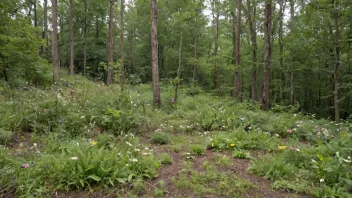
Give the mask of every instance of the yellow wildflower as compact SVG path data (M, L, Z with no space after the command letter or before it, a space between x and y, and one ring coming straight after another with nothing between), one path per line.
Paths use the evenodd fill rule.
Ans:
M231 143L233 144L230 144L231 147L235 147L235 144Z
M279 149L282 150L286 149L288 147L286 146L278 146Z
M97 142L93 140L92 142L91 140L91 145L93 146L97 145Z

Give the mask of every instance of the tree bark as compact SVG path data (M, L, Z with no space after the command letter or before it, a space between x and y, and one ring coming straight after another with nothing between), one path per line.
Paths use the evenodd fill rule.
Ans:
M110 0L110 4L109 21L109 25L108 42L108 57L107 74L107 85L111 84L113 80L112 71L112 70L111 66L114 60L113 57L113 49L114 45L113 34L113 19L114 15L113 14L114 0Z
M154 107L158 107L161 105L160 96L160 88L159 79L158 60L158 47L157 28L157 4L156 0L151 0L151 22L152 20L151 27L151 32L152 52L152 71L153 91L153 103Z
M182 53L181 55L182 49L182 31L181 33L180 41L179 52L179 63L177 73L177 77L175 85L175 97L174 101L176 104L177 100L178 92L178 87L180 80L181 76L180 78L181 65L181 61L182 61L181 57Z
M236 28L234 28L235 30L235 52L235 64L234 83L234 98L238 98L240 94L241 87L240 70L240 37L241 19L241 12L242 0L238 0L237 11Z
M339 43L340 37L339 18L340 17L339 10L340 9L339 4L339 0L335 0L334 18L335 26L335 59L334 78L334 101L335 117L335 121L338 122L339 122L339 103L338 99L339 89L339 85L338 81L339 73L338 73L340 62L340 47Z
M48 35L47 37L48 27L47 6L47 0L44 0L43 11L44 12L43 25L42 39L45 40L46 44L46 46L42 46L41 49L41 54L44 55L44 52L48 52Z
M265 7L265 20L264 27L265 45L264 66L264 76L263 87L262 104L262 108L265 110L269 110L270 106L270 71L271 51L271 18L272 0L266 0Z
M34 11L34 26L37 27L38 25L37 10L37 0L35 0L33 1Z
M256 19L255 21L256 15L256 4L254 4L252 9L251 3L251 0L247 0L247 7L248 11L247 11L249 27L251 35L252 53L252 61L251 80L251 99L253 100L257 100L257 87L256 89L257 83L256 73L257 67L257 40L256 23ZM253 8L253 17L252 14L252 10Z
M284 6L285 0L281 0L279 1L280 7L280 12L279 31L279 44L280 56L279 60L280 66L280 88L278 101L281 102L282 102L284 94L283 93L284 88L285 84L284 63L284 53L283 34L283 18L285 6L285 4Z
M73 0L70 0L69 3L70 20L70 62L69 71L69 75L73 75L74 73L74 40L73 23Z
M120 38L121 56L121 76L120 81L121 89L122 91L124 87L125 75L124 58L124 0L121 0L120 21L121 20L120 24L121 28Z
M294 105L294 74L294 70L293 47L291 47L291 65L290 82L290 99L291 105ZM294 10L295 0L290 0L290 8L291 22L290 26L291 30L291 37L293 37L294 27Z
M55 81L59 78L60 68L60 62L58 40L58 33L57 12L57 0L52 0L52 26L53 30L52 35L52 50L53 68L53 80Z
M197 47L197 38L198 40L197 36L197 32L194 37L194 59L195 61L193 65L193 84L194 84L196 80L197 66L197 50L198 52Z
M214 3L214 7L216 11L216 19L215 17L216 23L216 32L215 45L214 54L216 58L215 63L215 82L216 86L219 90L219 95L222 96L222 91L220 75L220 70L217 64L218 54L218 50L219 32L219 19L220 15L219 11L218 0L214 0L213 3Z

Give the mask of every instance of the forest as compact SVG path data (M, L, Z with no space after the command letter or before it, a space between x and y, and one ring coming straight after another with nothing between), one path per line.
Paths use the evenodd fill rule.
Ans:
M350 0L49 0L0 0L0 197L331 197L352 197L352 71L351 67L352 19L352 4Z

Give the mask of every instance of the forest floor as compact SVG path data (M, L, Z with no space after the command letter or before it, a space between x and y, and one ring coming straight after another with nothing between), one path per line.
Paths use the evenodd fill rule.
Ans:
M264 198L299 197L352 197L352 124L347 121L337 123L324 119L316 119L315 115L298 112L299 107L274 105L271 111L262 111L258 103L251 101L236 101L229 97L220 97L204 92L200 87L180 87L177 104L173 103L174 90L172 85L162 85L162 108L153 109L150 85L129 86L122 92L118 85L106 86L102 84L89 81L78 75L71 77L65 77L58 83L50 88L22 87L16 89L0 85L0 197L162 197L260 197Z

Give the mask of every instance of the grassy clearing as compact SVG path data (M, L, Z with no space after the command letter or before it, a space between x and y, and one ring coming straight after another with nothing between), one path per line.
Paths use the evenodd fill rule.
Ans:
M249 181L233 173L228 172L234 165L234 158L250 160L249 173L271 180L272 189L293 191L319 197L351 197L352 171L352 145L351 124L347 122L337 124L327 120L316 120L313 115L302 115L295 107L277 108L270 112L264 112L259 109L259 105L253 102L237 102L230 98L220 98L204 93L196 87L182 87L177 105L170 102L173 96L172 86L163 85L162 108L154 110L152 106L152 98L149 85L129 86L122 92L117 85L108 86L88 81L79 76L72 76L61 79L58 83L47 89L24 87L19 90L2 87L0 101L0 175L0 195L14 194L20 196L50 196L53 191L69 191L89 189L92 193L96 188L108 190L112 188L128 189L117 193L121 196L147 196L161 197L172 194L169 189L186 189L198 196L209 194L227 196L241 196L250 191L259 192L260 188ZM165 179L164 184L151 184L161 170L169 166L176 166L175 174L170 182ZM155 153L152 147L160 147L167 150L160 153ZM214 158L208 159L206 148L216 154ZM202 170L194 170L195 162L202 164ZM177 155L181 159L172 159ZM132 189L126 188L132 184Z

